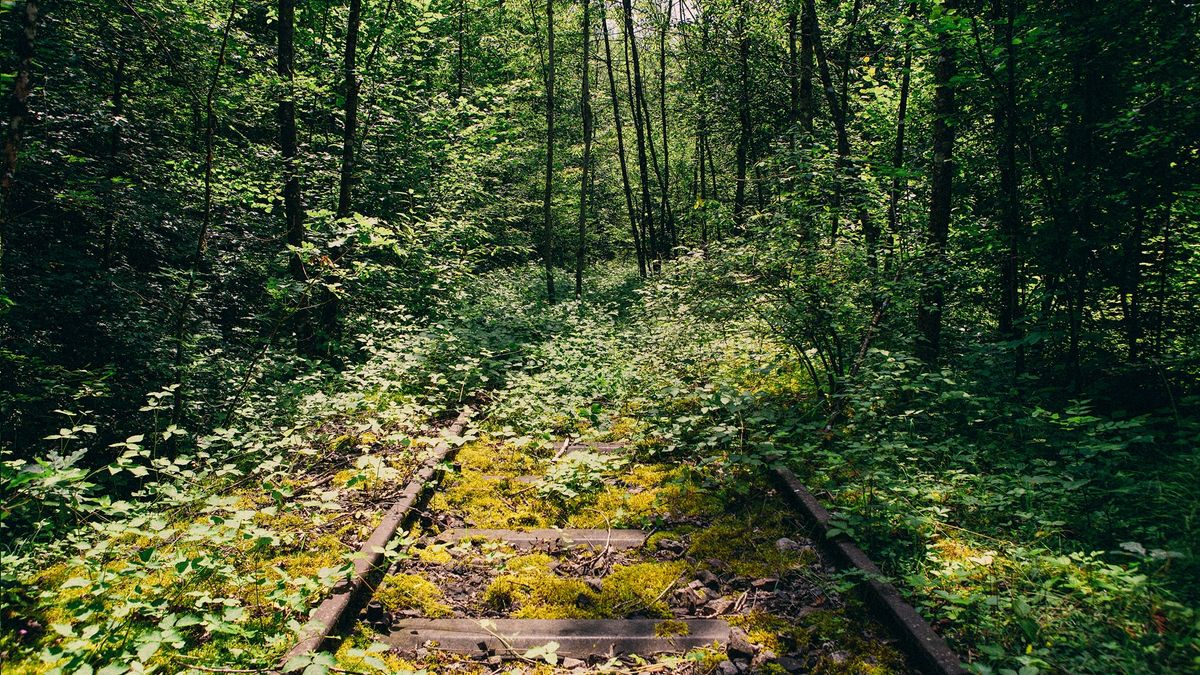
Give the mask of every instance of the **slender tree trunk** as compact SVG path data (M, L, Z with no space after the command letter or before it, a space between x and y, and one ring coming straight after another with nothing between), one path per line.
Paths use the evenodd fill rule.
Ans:
M1014 34L1017 0L995 0L994 9L996 44L1004 55L1005 66L1001 91L997 97L994 114L998 153L997 157L1000 181L1001 229L1003 247L1000 275L1000 300L999 331L1004 340L1016 340L1020 338L1020 322L1019 275L1022 232L1019 196L1019 178L1016 159L1016 64ZM1025 349L1020 345L1016 351L1015 369L1018 374L1024 370Z
M734 207L733 212L734 224L740 233L745 231L747 218L746 213L746 188L748 161L751 139L751 122L749 92L749 59L750 43L747 22L747 0L739 0L738 7L739 13L737 22L738 48L739 95L738 100L739 134L736 152L736 178Z
M17 70L9 100L9 122L5 141L3 170L0 174L0 264L3 260L5 232L8 226L9 210L8 202L12 191L20 147L29 111L28 101L32 90L32 75L35 43L39 17L39 4L37 0L27 0L19 11L20 27L16 37L16 52ZM0 271L0 282L4 278Z
M800 82L798 48L797 41L799 17L794 0L789 3L787 19L788 51L788 65L789 107L788 113L789 127L789 145L793 150L795 146L795 129L800 117Z
M1168 193L1160 230L1162 242L1157 273L1157 284L1155 322L1154 354L1160 356L1166 351L1165 338L1167 326L1167 318L1166 314L1172 254L1171 225L1174 195Z
M803 5L801 18L799 82L798 92L799 96L799 115L801 123L805 131L811 134L814 126L815 106L813 91L814 45L816 38L817 23L814 7L810 5Z
M926 246L928 263L917 313L918 343L918 355L927 363L935 363L940 356L942 318L945 290L945 276L948 271L945 250L948 239L952 204L954 128L953 119L956 112L955 95L952 81L956 71L956 56L952 37L946 29L938 34L937 62L934 73L935 85L932 128L933 156L931 168L931 192L930 211ZM956 10L957 0L943 0L943 7L948 11Z
M546 103L546 144L545 177L543 200L543 253L545 269L547 299L552 305L555 301L555 293L553 271L553 238L554 230L553 223L552 200L555 129L554 124L554 99L555 77L554 44L554 22L553 0L546 0L547 40L547 57L545 81Z
M663 152L662 177L660 184L664 237L669 245L667 252L669 258L678 242L673 212L669 201L670 179L670 160L667 117L667 78L666 61L667 39L670 28L674 5L673 0L667 0L666 13L660 35L659 69L660 117L660 126Z
M580 192L580 205L578 227L578 241L576 255L575 297L578 301L582 297L583 270L585 263L586 247L587 199L589 187L593 125L589 80L591 33L590 10L590 0L583 0L583 13L581 30L582 38L581 101L584 143L582 162L582 172Z
M708 226L709 216L706 163L706 157L708 142L708 108L707 104L708 86L707 65L702 55L700 62L700 83L697 91L696 104L698 113L697 128L697 159L700 203L701 207L701 243L707 249L709 238ZM709 45L709 28L707 15L701 16L702 26L701 48L702 54L707 54Z
M358 125L360 83L357 66L357 55L362 9L362 0L350 0L343 59L344 105L344 122L337 208L335 215L338 220L349 218L352 212L352 198ZM337 294L327 289L322 291L321 312L322 333L320 350L327 355L340 334L339 321L341 302ZM334 246L330 248L329 254L334 270L339 265L345 252L345 246Z
M642 82L631 0L622 0L624 14L627 82L632 74L632 89L630 93L631 102L634 109L634 120L638 154L641 194L641 222L643 226L643 239L646 244L648 264L661 260L658 238L652 211L652 202L649 185L650 170L647 153L647 139L649 132L648 108L644 104L644 88Z
M835 127L837 150L840 159L849 157L851 150L844 112L841 108L833 83L828 60L822 38L814 0L806 0L805 11L811 42L812 49L816 59L818 72L822 87L826 95L826 101L830 110L830 115Z
M338 202L336 216L343 219L350 215L352 208L352 194L355 159L355 144L359 106L360 83L358 76L356 56L361 22L362 0L350 0L343 63L344 99L344 123L341 164L340 169Z
M612 57L606 10L606 0L601 0L601 11L606 67L610 91L616 135L618 156L621 173L622 185L639 268L640 276L644 278L647 272L646 265L646 257L633 200L631 185L628 173L628 166L624 143L623 121L621 116L618 92L613 72Z
M125 97L127 56L124 48L118 48L119 52L113 74L112 111L112 125L109 142L109 165L106 172L107 184L105 189L107 213L105 219L101 257L101 270L108 271L111 267L115 232L119 209L117 205L117 187L116 180L120 174L122 137L121 129L125 112Z
M899 236L900 226L899 203L900 196L907 183L900 174L904 165L906 122L911 76L912 52L911 44L906 44L904 60L902 69L897 117L895 144L893 150L892 164L894 172L889 193L888 218L888 224L890 239Z
M205 151L203 208L201 221L190 263L187 282L177 308L174 334L175 349L173 363L174 381L181 385L184 381L184 369L187 347L187 330L189 314L208 241L212 220L214 153L216 118L214 103L215 96L225 62L230 31L237 11L237 0L232 0L227 20L224 28L216 62L205 99L205 114L204 147ZM185 397L185 388L181 386L174 397L173 421L178 423L182 416Z
M464 49L465 27L465 0L458 0L457 7L457 30L456 53L456 89L455 100L457 101L463 97L464 89Z
M307 284L308 276L300 250L305 240L305 225L301 189L298 173L298 155L297 126L295 116L294 64L295 0L278 0L278 50L277 73L283 82L278 102L279 135L283 166L282 176L283 182L282 195L284 206L287 244L293 249L289 257L289 270L294 281L302 285ZM303 353L312 354L314 350L314 336L308 306L309 297L306 291L296 314L296 332L298 349Z

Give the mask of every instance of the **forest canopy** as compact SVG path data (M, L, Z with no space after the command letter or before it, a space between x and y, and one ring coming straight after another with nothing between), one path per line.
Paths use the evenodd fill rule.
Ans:
M642 434L700 464L793 467L975 672L1184 672L1200 666L1200 563L1200 5L1186 0L284 0L4 0L0 87L7 100L0 196L0 619L0 661L72 672L143 669L162 644L201 660L158 662L158 669L271 667L312 597L275 596L274 623L220 614L193 645L171 606L149 603L126 622L82 602L45 570L138 537L158 511L194 518L194 505L235 485L282 506L286 481L304 482L296 448L328 448L345 434L411 432L470 403L496 422L547 433L632 415ZM307 594L333 585L312 566L290 570ZM133 555L135 574L197 575L198 565L164 571ZM197 551L235 545L214 531L195 538ZM234 653L204 641L238 634ZM249 601L230 590L227 609Z

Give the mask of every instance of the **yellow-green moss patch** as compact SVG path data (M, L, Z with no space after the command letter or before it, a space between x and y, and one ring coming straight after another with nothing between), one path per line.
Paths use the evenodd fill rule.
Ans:
M779 654L808 651L821 645L823 653L818 659L811 672L823 675L881 675L906 672L904 657L893 647L862 633L861 622L851 621L845 614L845 610L815 610L797 619L788 619L761 612L730 618L729 623L746 631L749 641ZM840 653L838 658L831 657L834 652Z
M420 576L412 574L393 574L384 579L374 596L387 611L418 610L427 618L441 618L451 616L454 612L443 601L443 593L436 585Z
M777 549L774 542L787 535L787 530L781 526L778 518L760 512L720 518L692 536L688 555L701 561L718 560L727 565L737 574L754 577L766 577L777 576L796 565L814 562L813 553Z
M486 474L473 470L465 470L450 486L434 495L430 502L430 510L457 513L469 526L481 528L551 527L559 522L562 513L558 507L538 498L532 490L524 493L505 495L498 489L495 480L489 480Z
M603 581L598 603L603 614L613 617L620 617L632 614L645 614L667 618L672 617L669 605L665 599L675 585L687 573L688 565L681 561L649 562L625 566L617 565Z
M668 619L655 624L654 632L657 637L665 637L686 636L690 634L690 626L684 621L673 619Z
M427 564L446 565L450 564L454 561L454 557L447 549L447 545L441 544L435 544L429 546L417 548L415 546L410 552L416 560Z

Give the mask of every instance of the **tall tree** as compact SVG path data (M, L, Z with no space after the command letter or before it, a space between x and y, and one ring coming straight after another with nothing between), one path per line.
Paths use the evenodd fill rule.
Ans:
M647 140L650 135L648 108L645 104L645 100L631 0L622 0L624 20L624 44L626 52L626 75L627 83L631 89L630 94L637 143L641 197L641 211L640 218L648 261L661 261L661 254L653 216L649 182L650 170L647 149Z
M918 306L917 321L918 336L917 353L926 363L933 363L939 358L941 347L941 334L947 269L946 254L952 205L952 194L954 167L953 156L955 135L954 120L956 110L954 82L957 66L953 29L946 21L938 25L937 43L938 48L934 73L934 90L932 136L933 155L930 170L930 206L926 242L926 264L925 277ZM957 8L957 0L942 0L942 7L946 15L952 15Z
M587 201L589 186L593 129L593 120L590 96L589 73L591 65L590 49L591 43L590 0L583 0L583 9L581 30L582 40L581 96L581 108L584 146L582 160L582 172L579 202L578 237L576 256L575 296L577 300L582 298L582 283L586 252L587 222Z
M993 118L996 132L997 158L1000 183L1000 226L1003 243L1000 276L1000 308L998 320L1000 334L1007 340L1020 339L1020 301L1018 291L1022 233L1020 198L1020 181L1017 164L1016 48L1014 34L1018 0L994 0L993 12L996 47L1003 56L1004 68L995 101ZM1019 346L1016 351L1016 369L1019 374L1024 368L1024 346Z
M800 3L800 0L796 0L801 6L799 85L798 89L799 103L798 115L805 131L812 134L815 112L813 92L814 45L816 34L817 24L813 5Z
M735 197L733 213L734 223L739 232L744 231L746 224L746 192L747 172L752 130L749 90L749 66L750 40L748 28L748 15L747 0L738 0L737 36L738 42L738 106L739 134L736 149L736 172Z
M678 242L673 213L669 198L670 190L670 161L667 104L667 83L668 79L667 62L667 41L671 26L674 7L673 0L667 0L666 10L660 32L659 73L660 130L662 141L663 160L660 184L660 210L662 214L665 245L668 254Z
M345 218L350 215L352 208L352 195L354 176L355 154L360 86L357 65L357 51L361 20L362 0L350 0L343 57L343 100L344 122L342 140L342 154L339 175L339 188L336 214L338 218Z
M633 198L624 141L624 133L618 91L613 71L613 59L610 43L609 30L606 13L606 1L602 0L600 5L602 29L605 51L605 62L609 85L622 185L640 276L645 277L647 273L646 257Z
M184 381L184 365L186 350L188 317L194 298L200 272L207 246L212 222L214 166L214 148L216 125L216 114L214 100L225 63L230 31L237 13L237 0L232 0L223 32L215 65L205 99L205 114L204 145L205 151L203 183L204 187L202 217L188 272L188 280L177 307L175 330L174 378L178 384ZM180 421L185 397L182 386L174 398L174 422Z
M339 173L338 199L335 216L339 221L349 218L352 212L355 159L357 145L360 83L357 65L357 56L362 10L362 0L350 0L348 11L347 27L343 52L343 117L342 152ZM329 288L332 281L321 292L321 351L328 355L339 335L339 316L341 312L341 297ZM330 262L328 269L336 272L346 251L345 245L335 244L330 246L329 254Z
M32 76L35 42L39 18L39 5L37 0L27 0L19 10L20 28L17 32L15 54L17 58L17 70L9 100L9 119L5 141L3 170L0 174L0 264L3 259L5 235L8 224L8 201L13 185L21 142L29 112L28 100L32 90Z
M788 122L794 128L800 117L800 81L798 47L797 40L798 35L799 13L795 0L790 0L788 4L787 27L788 55L788 65L787 72L789 95ZM789 144L794 147L795 143L795 135L793 130L789 135Z
M545 113L546 133L545 176L543 198L543 252L547 298L550 304L555 303L555 289L553 273L553 238L554 234L552 200L555 128L554 101L555 80L554 21L553 0L546 0L547 42L547 59L545 65Z
M277 105L279 140L282 156L282 196L284 207L287 243L292 250L289 256L289 270L294 281L301 285L307 285L308 275L301 250L306 238L301 186L299 181L297 126L295 110L295 40L295 0L278 0L278 44L277 71L281 84ZM313 327L310 319L309 298L306 290L295 315L295 330L299 351L311 354L315 349Z
M893 238L899 235L900 216L899 211L900 194L904 185L903 172L908 102L911 83L912 55L912 46L906 37L903 61L900 74L900 84L895 137L892 158L893 175L889 192L888 211L888 219L889 237ZM916 10L913 2L910 6L910 13Z

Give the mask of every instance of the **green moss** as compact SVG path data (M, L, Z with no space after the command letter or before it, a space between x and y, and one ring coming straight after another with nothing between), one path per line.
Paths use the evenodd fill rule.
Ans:
M656 549L661 542L670 540L677 541L681 539L684 534L679 531L666 530L655 532L648 537L644 546L647 549L652 550Z
M671 589L688 570L688 565L682 561L648 562L626 566L618 565L603 581L598 603L602 613L607 616L614 617L642 614L667 618L672 616L669 606L665 600Z
M737 574L754 577L772 577L805 562L813 562L810 557L793 550L781 551L774 546L776 540L787 535L787 530L780 525L779 518L755 513L723 517L693 535L688 553L692 557L701 561L720 560Z
M444 565L451 564L454 560L454 556L447 550L447 546L443 544L435 544L425 547L418 548L414 547L410 552L418 561L429 564Z
M514 618L543 619L587 618L601 618L595 611L595 593L584 583L577 579L569 579L556 576L553 570L554 559L543 553L535 553L512 558L505 563L505 569L509 572L494 579L484 593L483 600L486 605L498 611L509 611Z
M506 561L504 567L508 570L514 572L539 572L544 571L548 573L552 571L555 564L555 559L547 554L543 553L533 553L529 554L516 556Z
M455 455L455 459L465 471L470 470L484 474L506 476L516 476L536 472L539 463L537 457L528 449L504 443L485 437L462 446Z
M694 483L686 467L670 467L663 465L633 465L618 477L619 485L611 485L602 490L592 502L578 506L568 517L568 524L573 527L594 528L617 526L640 525L659 517L672 518L703 517L717 514L722 511L722 504L709 493Z
M658 637L664 637L685 636L690 634L690 628L686 622L679 620L669 619L657 623L654 628L655 635Z
M347 434L342 434L331 440L327 446L330 452L340 452L354 446L357 437Z
M373 634L368 626L360 622L355 627L352 633L345 638L334 655L338 668L344 671L359 672L378 672L379 668L366 661L367 650L371 650L370 656L383 662L386 667L386 672L394 673L411 672L419 669L419 665L401 658L395 654L383 649L374 650L370 649L375 642Z
M824 653L818 659L811 672L825 675L880 675L906 672L904 657L893 647L862 633L862 622L851 621L842 610L816 610L795 621L760 612L731 618L729 623L746 631L749 641L777 653L803 652L822 645ZM845 658L834 659L829 655L839 651Z
M431 510L458 514L469 526L481 528L493 528L550 527L558 523L561 517L561 510L556 506L537 497L535 492L531 490L519 494L515 493L506 496L498 489L495 481L488 478L486 474L473 470L466 470L448 487L434 495L430 502Z
M387 611L418 610L427 618L441 618L451 616L453 612L450 607L443 603L443 593L436 585L420 576L411 574L393 574L384 579L374 596Z

